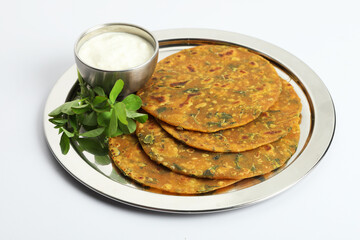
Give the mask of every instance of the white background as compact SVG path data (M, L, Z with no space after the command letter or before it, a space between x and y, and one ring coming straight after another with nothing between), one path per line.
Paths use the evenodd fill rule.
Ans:
M193 0L169 1L152 0L146 1L72 1L1 1L0 28L0 73L1 89L0 94L1 118L0 219L0 239L204 239L360 239L360 189L359 184L360 160L359 156L360 90L359 77L360 61L360 11L359 1L238 1L197 1ZM74 180L56 161L47 147L42 128L42 114L47 95L61 75L74 63L73 46L80 33L92 26L108 22L125 22L137 24L152 31L164 29L190 27L226 30L253 36L277 45L298 57L311 67L320 77L328 88L335 103L337 115L337 126L334 140L328 152L318 166L305 178L289 190L269 200L247 208L223 213L199 215L182 215L158 213L137 209L112 201L93 192Z

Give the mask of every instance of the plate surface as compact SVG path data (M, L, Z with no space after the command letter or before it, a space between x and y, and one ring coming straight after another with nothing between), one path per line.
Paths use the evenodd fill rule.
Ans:
M72 97L77 87L76 83L77 75L75 64L58 80L49 95L45 106L43 119L45 135L52 153L62 166L74 177L86 186L103 195L115 200L134 206L151 210L167 212L190 213L212 212L233 209L246 206L269 198L285 190L297 182L309 172L322 158L330 145L335 129L335 109L330 95L319 77L305 64L294 56L280 48L261 40L240 34L216 30L200 29L176 29L153 32L159 41L160 49L159 60L180 50L202 44L221 44L242 46L268 59L275 67L279 75L293 85L303 104L300 141L296 152L284 167L265 176L257 177L240 182L230 187L209 194L197 196L187 196L169 195L150 191L122 176L107 156L95 156L79 150L74 143L67 155L63 155L59 146L60 138L57 131L49 121L48 113Z

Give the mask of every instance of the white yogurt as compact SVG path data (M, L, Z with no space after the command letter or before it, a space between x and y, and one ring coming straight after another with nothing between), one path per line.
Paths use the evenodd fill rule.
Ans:
M95 68L112 71L129 69L140 65L147 61L154 53L154 48L148 41L136 35L120 32L107 32L94 37L85 42L81 47L78 53L79 58L88 65Z

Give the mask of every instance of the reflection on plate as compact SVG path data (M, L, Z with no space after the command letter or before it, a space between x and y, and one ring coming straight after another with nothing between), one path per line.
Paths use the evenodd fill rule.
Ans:
M123 176L113 164L108 156L95 156L85 152L81 152L75 143L67 155L62 155L59 144L60 136L48 120L47 114L57 106L72 98L77 89L76 78L76 66L72 66L58 81L49 95L44 112L44 124L45 134L50 148L61 165L79 181L97 192L115 200L138 207L161 211L185 213L210 212L238 208L269 198L286 189L295 183L308 173L320 160L325 153L331 142L335 128L335 112L331 98L324 85L315 73L308 67L294 56L279 48L263 41L239 34L214 30L190 29L182 29L178 30L167 30L155 32L160 44L160 51L159 60L180 50L201 44L221 44L242 46L267 58L275 67L279 75L291 84L301 99L303 107L302 111L301 134L298 149L285 166L269 174L241 181L236 184L214 192L198 196L179 196L145 188Z

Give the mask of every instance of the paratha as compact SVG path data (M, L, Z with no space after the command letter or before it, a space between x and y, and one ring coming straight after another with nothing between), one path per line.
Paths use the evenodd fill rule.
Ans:
M291 131L285 136L279 140L269 144L267 144L255 149L239 153L217 153L205 151L193 148L181 143L173 138L164 130L160 126L153 118L149 118L146 123L138 124L136 132L143 149L151 159L167 167L176 172L192 176L215 179L242 179L264 174L269 172L281 166L293 155L296 150L299 138L300 132L298 123L294 124Z
M281 90L281 81L274 68L266 59L243 48L220 45L204 45L193 48L183 50L164 59L158 63L152 77L138 93L143 102L143 109L157 118L171 125L194 131L207 132L214 132L225 129L241 126L255 119L277 101Z
M139 183L144 185L169 192L183 194L196 194L208 192L237 182L237 180L223 180L201 179L190 177L170 171L170 170L150 160L141 148L138 140L135 135L122 135L117 137L109 139L109 147L110 155L117 167L127 176Z
M185 144L199 149L216 152L240 152L253 149L266 144L273 142L286 135L294 124L299 123L299 118L301 111L301 101L294 90L291 84L284 80L282 80L282 91L277 102L266 112L262 113L257 119L243 126L224 130L213 133L207 133L185 130L180 130L173 126L159 120L160 126L171 135Z

